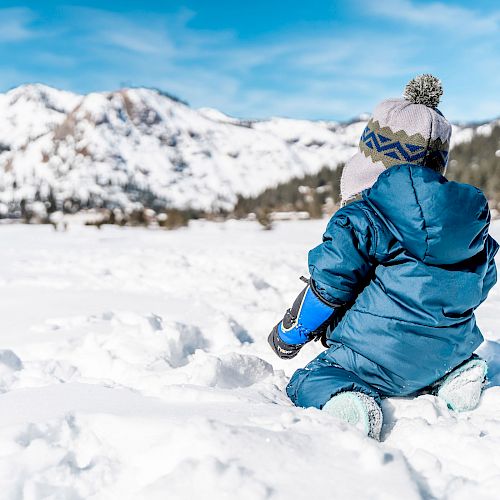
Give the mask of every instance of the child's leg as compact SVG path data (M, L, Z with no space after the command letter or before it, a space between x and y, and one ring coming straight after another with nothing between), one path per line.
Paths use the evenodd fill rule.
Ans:
M372 387L360 379L357 375L342 368L328 361L328 351L325 351L307 365L305 368L297 370L292 377L286 389L288 395L294 404L301 407L314 407L321 409L325 403L338 393L350 391L363 393L374 398L377 403L380 404L380 397L377 391Z

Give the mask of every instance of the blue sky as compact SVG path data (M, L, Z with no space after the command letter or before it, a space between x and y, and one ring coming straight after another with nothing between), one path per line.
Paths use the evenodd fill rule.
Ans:
M481 120L500 116L500 4L495 0L470 1L364 0L341 1L327 0L210 1L206 0L166 1L143 0L60 2L46 0L18 2L4 1L0 3L0 89L5 90L22 83L39 82L78 92L115 89L121 86L155 86L177 95L196 107L211 106L236 116L257 118L275 115L314 119L347 119L372 109L380 99L401 95L405 83L416 74L431 72L442 78L445 90L441 110L452 120Z

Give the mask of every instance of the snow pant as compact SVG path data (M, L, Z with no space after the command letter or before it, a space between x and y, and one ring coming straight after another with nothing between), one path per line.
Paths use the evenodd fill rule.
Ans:
M377 390L362 380L354 373L346 370L334 362L329 357L329 350L326 350L309 363L305 368L297 370L292 377L286 389L287 394L295 405L301 407L315 407L319 409L336 394L347 391L355 391L364 393L372 397L380 404L380 395Z

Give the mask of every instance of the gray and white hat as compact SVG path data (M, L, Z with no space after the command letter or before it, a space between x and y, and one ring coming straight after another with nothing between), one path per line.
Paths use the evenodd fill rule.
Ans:
M370 188L384 170L398 164L409 163L429 167L444 175L447 166L449 145L452 130L451 125L437 108L439 99L443 92L440 80L431 75L426 74L416 77L407 84L402 98L389 99L381 102L375 109L360 139L359 150L345 165L341 179L341 196L343 205L357 196L365 189Z

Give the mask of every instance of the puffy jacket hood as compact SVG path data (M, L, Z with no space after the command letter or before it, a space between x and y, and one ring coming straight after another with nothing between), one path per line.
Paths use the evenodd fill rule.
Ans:
M490 214L486 198L480 190L470 185L449 181L443 176L428 168L409 164L404 164L390 168L381 174L373 187L363 192L363 197L381 218L398 241L414 256L426 263L432 265L455 264L473 256L483 249L490 221Z

